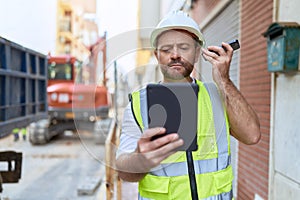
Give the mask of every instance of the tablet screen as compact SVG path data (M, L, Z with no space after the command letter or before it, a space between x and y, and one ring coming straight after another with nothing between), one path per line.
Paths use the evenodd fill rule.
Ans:
M193 151L197 150L197 108L198 94L199 88L197 84L193 83L165 83L161 84L147 84L147 105L149 128L158 127L166 127L166 134L171 133L178 133L180 138L184 139L184 145L177 150L186 151ZM162 136L157 136L152 139L154 139Z

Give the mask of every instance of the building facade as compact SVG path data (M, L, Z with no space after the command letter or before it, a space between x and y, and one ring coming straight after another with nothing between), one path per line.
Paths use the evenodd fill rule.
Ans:
M56 41L56 45L55 54L59 55L70 54L78 58L79 60L84 61L87 59L90 54L90 50L88 47L95 44L98 40L98 27L95 21L96 13L96 0L91 0L83 2L75 0L58 0L57 5L57 14ZM89 18L86 16L92 16L92 14L94 18Z
M283 73L275 72L271 73L271 96L270 143L269 176L269 199L299 199L300 195L300 159L298 155L300 148L299 144L300 138L299 130L297 124L300 114L299 102L300 96L300 69L298 65L298 70L291 73ZM299 26L300 22L300 14L298 9L300 5L300 2L296 0L282 0L278 1L274 1L273 12L273 22L296 22ZM299 50L299 42L296 38L292 43L297 43L297 44ZM299 34L297 38L300 38Z
M231 65L230 74L231 79L257 113L260 121L262 138L257 145L245 145L232 138L232 161L235 175L234 186L234 195L238 200L296 199L300 197L300 159L297 155L300 150L300 146L297 141L300 141L300 136L297 125L297 121L300 116L300 109L298 105L300 97L300 68L292 73L278 72L272 72L268 70L268 56L272 53L268 51L268 39L263 35L274 22L295 22L300 24L300 15L297 9L300 5L299 0L210 0L191 0L185 1L165 0L155 4L155 12L161 18L168 12L175 9L187 11L198 23L206 39L206 45L217 45L237 38L240 42L241 48L235 51ZM212 81L210 64L202 60L193 74L204 81ZM154 61L148 55L147 60L149 64L141 73L148 82L151 78L156 82L160 77L156 75L157 69ZM144 15L142 10L150 7L141 7L140 15Z
M217 0L213 1L195 0L192 5L191 14L194 19L198 22L207 40L207 44L218 44L218 42L236 38L240 40L241 48L239 52L235 52L230 72L230 77L257 113L260 121L262 138L259 143L251 146L238 143L233 147L233 164L236 168L235 173L235 194L237 198L243 200L254 199L258 200L265 199L297 199L300 195L299 182L300 184L300 160L296 155L300 150L295 141L299 141L300 138L299 133L295 120L299 118L300 112L296 102L299 101L299 70L292 73L286 73L272 72L268 71L268 60L267 39L261 36L273 22L299 22L300 15L296 10L300 3L295 0L291 1L253 0L248 1L242 0ZM205 80L210 80L210 76L211 72L204 62L200 64L199 70Z

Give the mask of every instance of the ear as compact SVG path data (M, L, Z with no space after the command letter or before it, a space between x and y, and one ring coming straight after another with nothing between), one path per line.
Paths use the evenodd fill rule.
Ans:
M158 60L158 52L156 48L154 51L154 54L157 60Z
M201 47L199 46L198 45L196 49L195 52L196 50L195 55L195 62L193 63L197 63L199 60L201 51Z

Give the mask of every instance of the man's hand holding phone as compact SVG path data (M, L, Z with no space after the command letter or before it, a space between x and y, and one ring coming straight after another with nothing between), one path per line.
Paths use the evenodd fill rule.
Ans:
M207 49L203 48L202 49L202 55L205 60L210 62L212 65L212 73L213 79L217 84L220 87L225 80L225 82L230 79L229 76L229 71L232 58L233 54L233 51L240 48L240 46L238 40L234 40L234 41L227 43L222 43L221 47L219 46L208 46Z
M234 51L240 48L240 45L238 40L236 40L238 39L234 40L227 43L232 47L233 51ZM213 52L219 56L221 55L217 52L213 50L209 50L209 51ZM226 53L227 50L222 44L221 46L225 51Z

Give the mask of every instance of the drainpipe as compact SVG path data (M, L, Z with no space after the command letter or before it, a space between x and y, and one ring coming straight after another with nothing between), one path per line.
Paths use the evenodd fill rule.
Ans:
M269 171L268 198L270 199L274 199L273 195L274 193L274 177L275 173L274 164L275 163L274 158L274 132L275 132L274 128L274 124L275 104L276 98L275 100L276 79L276 75L275 73L271 73L271 93L270 106L271 104L270 111L270 131L269 158ZM275 22L278 21L279 3L280 0L274 0L273 3L273 20L271 21Z

